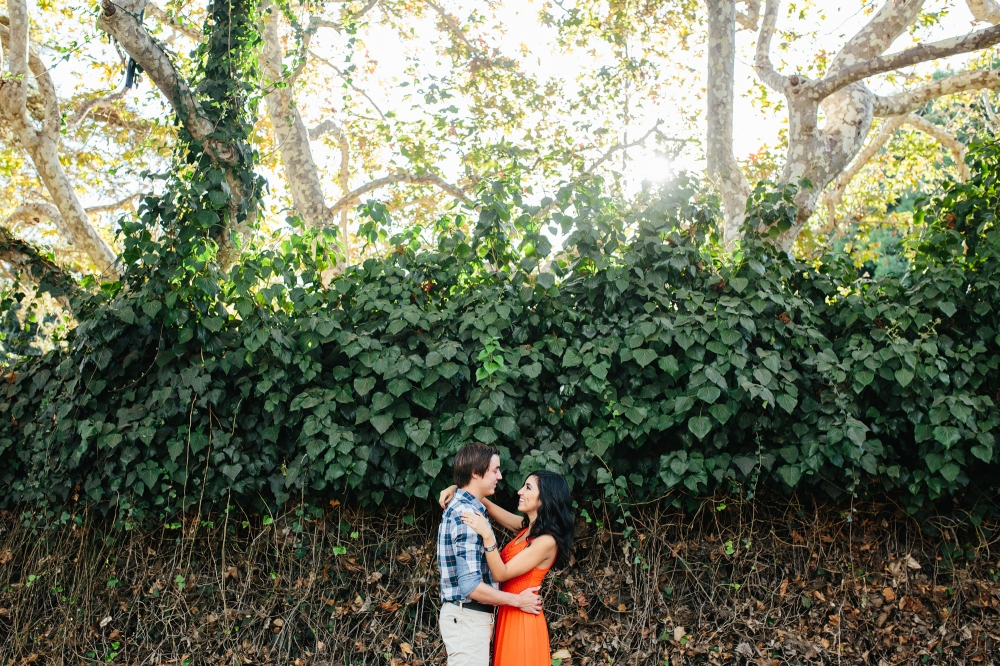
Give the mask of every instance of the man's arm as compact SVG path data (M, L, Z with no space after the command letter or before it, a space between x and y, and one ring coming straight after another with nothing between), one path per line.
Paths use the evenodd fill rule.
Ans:
M529 588L518 594L509 593L498 590L484 583L480 583L468 596L475 601L496 606L506 605L517 608L523 612L538 615L541 609L541 598L537 593L540 588L536 587Z

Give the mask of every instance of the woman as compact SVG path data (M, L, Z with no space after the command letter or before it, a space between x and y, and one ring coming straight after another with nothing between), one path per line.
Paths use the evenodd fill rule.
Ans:
M542 470L529 475L518 493L518 509L524 516L518 516L487 500L483 500L491 519L518 534L501 552L497 552L497 541L489 522L484 516L469 512L461 519L483 538L487 560L493 580L501 583L501 590L516 594L528 588L539 586L552 565L561 567L568 563L572 555L573 521L569 489L564 477L549 471ZM544 613L532 615L504 605L499 610L495 629L493 666L551 666L550 647ZM446 507L455 489L450 488L441 493L441 504Z

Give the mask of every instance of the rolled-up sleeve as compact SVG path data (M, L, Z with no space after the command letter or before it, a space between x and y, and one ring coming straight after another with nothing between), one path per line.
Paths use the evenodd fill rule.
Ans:
M459 521L453 528L453 540L457 561L457 584L464 599L483 582L480 554L479 550L480 540L478 534L468 526Z

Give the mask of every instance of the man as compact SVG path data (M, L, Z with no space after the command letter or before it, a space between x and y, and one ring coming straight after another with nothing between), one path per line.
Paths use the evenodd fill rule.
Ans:
M510 605L528 613L538 614L542 608L537 586L516 594L503 592L492 582L481 537L462 522L461 517L468 510L486 516L486 511L481 499L494 494L497 483L501 478L499 452L495 447L474 443L463 448L455 456L453 467L454 480L458 488L452 501L444 512L438 534L437 555L441 578L441 600L440 626L448 657L448 666L489 666L495 606Z

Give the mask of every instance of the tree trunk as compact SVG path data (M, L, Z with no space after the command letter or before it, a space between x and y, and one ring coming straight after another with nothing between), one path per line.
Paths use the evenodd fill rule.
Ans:
M274 131L293 204L305 223L316 228L328 224L330 217L314 159L311 152L309 134L296 105L291 82L281 87L274 85L283 81L283 52L278 33L279 10L271 1L265 1L262 6L264 22L261 65L268 79L265 83L267 107Z
M805 179L810 185L803 187L795 199L797 210L796 224L778 236L778 245L789 251L802 228L815 209L821 192L842 173L861 149L872 127L875 95L862 81L850 84L822 100L816 100L815 86L803 86L797 76L788 78L787 97L789 112L789 143L786 163L779 184L796 184ZM883 53L916 18L926 0L896 0L885 3L873 19L844 46L833 60L824 79L830 79L846 67L872 59ZM818 113L821 108L825 121L823 127L819 128Z
M736 0L707 0L708 10L708 74L706 82L707 94L707 175L720 190L724 209L723 236L724 243L728 248L738 238L743 224L750 187L736 160L733 150L733 116L736 22Z
M72 186L60 162L58 152L59 147L61 116L56 89L47 69L30 46L28 39L28 13L24 0L10 0L8 4L10 16L10 27L0 25L0 36L8 45L8 67L11 76L0 79L0 110L34 164L35 168L59 212L55 222L61 234L90 258L100 275L113 279L119 278L115 266L116 254L91 223ZM28 75L34 75L44 102L45 114L41 129L37 129L27 110L27 80Z

